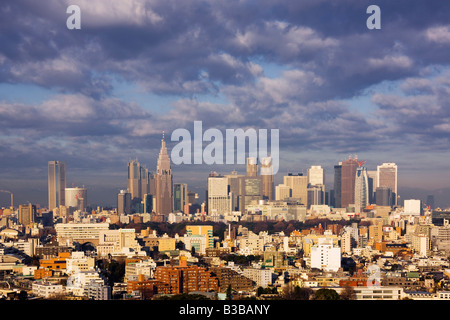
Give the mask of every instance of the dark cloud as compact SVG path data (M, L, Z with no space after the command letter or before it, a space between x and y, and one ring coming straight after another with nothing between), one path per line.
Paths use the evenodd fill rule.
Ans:
M54 96L36 104L14 103L0 99L1 165L6 168L44 167L49 159L70 159L72 168L77 174L94 167L102 172L125 170L126 160L137 157L148 161L148 167L154 167L163 129L168 133L179 127L191 129L195 120L202 120L205 128L280 128L281 146L292 154L298 152L324 152L325 156L359 152L374 152L396 148L402 152L443 152L447 149L450 130L448 98L450 78L448 72L443 71L450 61L450 25L448 21L450 5L444 1L378 1L382 14L382 30L366 29L367 8L373 2L356 0L198 1L186 0L78 1L82 14L82 30L66 29L67 9L71 1L48 0L44 3L29 0L5 1L0 10L0 84L30 84L52 90ZM152 95L173 97L165 113L150 112L153 101L140 105L128 101L117 92L118 78ZM362 95L373 104L370 110L353 108L347 100ZM282 66L277 76L267 71L267 66ZM394 89L382 89L382 83L391 85Z

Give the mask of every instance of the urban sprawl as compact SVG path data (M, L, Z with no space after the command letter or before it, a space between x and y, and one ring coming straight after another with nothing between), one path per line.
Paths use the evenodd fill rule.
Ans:
M199 203L198 195L188 189L187 184L173 182L170 158L163 138L155 173L151 172L136 160L129 163L127 189L117 193L117 208L89 207L86 187L66 187L66 167L64 161L48 161L48 208L32 204L14 205L11 193L11 207L0 209L0 298L10 300L44 299L59 300L148 300L167 299L256 300L284 299L293 300L408 300L449 300L450 208L435 208L432 195L425 202L418 199L401 199L397 193L397 164L383 162L374 170L368 170L363 161L350 157L334 166L334 184L332 190L325 190L325 175L322 166L311 166L306 174L290 173L285 175L282 183L275 186L272 174L260 175L262 167L270 168L270 158L247 158L246 174L234 172L224 175L212 171L208 176L205 202Z

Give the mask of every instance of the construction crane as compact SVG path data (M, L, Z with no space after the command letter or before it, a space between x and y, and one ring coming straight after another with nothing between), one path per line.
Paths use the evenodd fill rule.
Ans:
M0 190L0 192L6 193L10 194L11 198L11 207L13 207L13 193L11 191L5 190Z

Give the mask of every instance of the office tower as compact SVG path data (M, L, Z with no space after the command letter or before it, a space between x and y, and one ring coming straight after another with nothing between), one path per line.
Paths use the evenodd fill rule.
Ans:
M247 177L256 177L259 175L258 170L258 165L257 158L255 157L248 157L246 161L247 165L246 173Z
M321 205L325 204L325 196L324 185L308 185L307 192L307 206L308 210L312 205Z
M155 176L156 196L155 198L156 202L156 213L158 214L167 215L172 212L172 202L173 180L171 169L170 160L167 150L163 133L163 137L161 141L161 147L157 164L157 171Z
M272 161L271 157L266 157L261 159L261 169L262 189L263 199L272 200L273 200L274 196L273 194L274 190L273 170L272 165Z
M308 185L307 194L307 205L308 209L313 205L321 205L325 203L325 182L324 169L320 166L312 166L308 169L307 176Z
M251 202L255 200L258 201L263 199L262 190L262 179L259 175L258 177L245 177L241 179L243 179L243 183L241 183L241 187L243 187L241 191L241 196L243 200L243 203L244 213L247 208L247 206L251 204Z
M368 177L368 181L369 187L368 185L369 193L369 204L375 204L376 200L375 198L375 194L377 186L377 171L375 170L368 170L367 173Z
M173 211L176 212L180 211L184 211L184 207L189 201L187 185L188 184L176 183L174 184L173 185Z
M364 167L358 167L356 171L355 184L355 208L356 212L361 212L361 210L365 208L369 203L369 187L367 169Z
M125 190L121 190L117 196L117 208L118 214L131 214L132 208L132 206L131 201L132 203L131 193L130 193Z
M153 195L151 194L146 194L145 196L144 194L143 203L144 208L143 212L146 213L152 213L153 211Z
M86 211L87 203L87 188L74 187L72 188L65 188L65 206L75 208L75 210Z
M231 202L231 211L239 211L244 212L243 196L241 193L242 190L241 183L242 185L245 177L244 175L238 175L236 171L234 171L229 175L225 175L225 176L228 180L230 200Z
M31 204L26 204L28 205L21 205L19 206L18 219L18 223L24 226L31 226L35 221L36 210L36 206Z
M377 187L376 190L375 195L376 193L376 205L379 206L392 206L392 193L390 188L388 187Z
M51 210L65 205L65 190L66 186L65 167L65 162L59 161L49 161L48 164L48 209Z
M348 159L342 162L341 175L341 207L345 208L352 204L355 204L355 185L356 171L360 164L355 156L354 158L349 157Z
M284 176L284 182L283 184L289 187L290 187L292 194L292 198L302 199L301 200L302 204L306 205L307 203L307 195L308 177L300 173L296 175L291 173L290 173L286 176Z
M384 163L381 165L377 166L377 187L387 187L391 189L392 195L392 205L397 205L397 195L398 197L397 188L397 165L394 163Z
M428 208L432 210L435 209L434 200L434 196L432 195L428 195L426 199L426 204Z
M308 169L307 173L308 177L308 184L313 185L325 185L325 180L324 169L320 166L312 166Z
M211 174L208 178L208 188L207 192L208 212L210 214L215 213L225 215L231 213L231 201L229 189L228 178L220 175L215 174Z
M145 195L150 193L150 192L149 176L150 174L148 169L142 166L140 168L140 190L139 199L143 200Z
M128 163L128 179L127 186L128 190L131 195L132 200L136 200L141 199L141 167L140 163L136 160L134 160Z
M334 166L334 190L333 194L334 202L334 207L337 208L341 208L341 186L342 166L342 162L339 162L339 164Z

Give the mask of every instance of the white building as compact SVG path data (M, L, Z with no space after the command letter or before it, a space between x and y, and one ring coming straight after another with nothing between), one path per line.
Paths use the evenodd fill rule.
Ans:
M100 231L105 231L109 229L109 223L59 223L55 225L55 229L57 234L57 239L58 243L63 244L72 244L73 241L82 242L86 242L100 239L99 238Z
M139 274L140 275L144 275L147 279L149 278L153 278L154 272L156 269L156 262L151 259L147 260L144 260L140 262L128 263L126 264L125 271L125 280L138 279Z
M84 251L79 251L81 252L72 252L71 254L71 258L66 259L66 273L69 275L79 272L84 271L94 270L95 266L95 258L93 257L89 257L85 256Z
M76 296L85 296L86 294L85 290L89 284L97 283L103 285L104 285L104 281L96 270L91 270L87 271L83 271L77 272L68 277L67 282L66 288L66 292L71 293Z
M116 230L104 230L99 233L99 243L97 247L97 254L100 256L106 256L109 254L121 253L125 249L129 248L133 251L139 252L141 249L141 247L136 239L135 229L120 229Z
M420 215L421 213L421 200L411 199L407 200L404 200L404 214L411 215Z
M429 256L428 255L430 251L431 247L431 245L430 240L428 236L420 234L421 235L413 235L412 240L412 246L415 252L419 255L423 257Z
M255 282L257 287L262 287L264 288L272 284L272 271L268 269L260 269L251 267L249 268L245 268L243 271L243 275L248 278Z
M64 289L63 285L59 284L55 284L47 282L40 280L38 280L33 282L32 287L32 292L35 296L47 298L51 297L51 296L64 293Z
M205 235L187 235L186 233L182 239L183 244L184 243L186 250L191 250L193 246L194 247L197 253L205 254L206 252L206 248L208 248L208 237Z
M318 238L318 244L312 247L311 248L310 258L311 260L311 268L315 268L326 271L337 271L341 266L341 248L333 245L333 241L329 239L325 238Z
M232 202L229 193L228 177L218 176L209 176L208 179L208 213L210 214L215 213L225 215L231 213L232 209Z
M308 184L313 185L324 185L325 183L324 169L320 166L312 166L308 169L307 173L308 179Z

